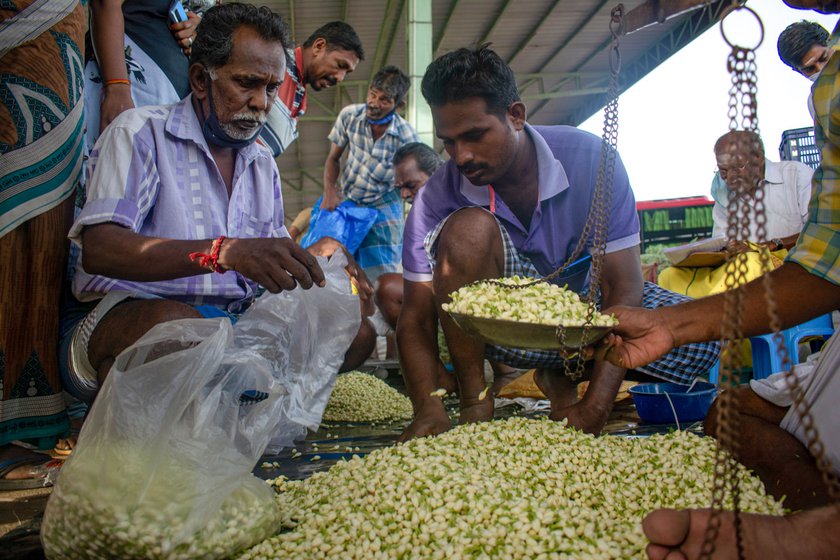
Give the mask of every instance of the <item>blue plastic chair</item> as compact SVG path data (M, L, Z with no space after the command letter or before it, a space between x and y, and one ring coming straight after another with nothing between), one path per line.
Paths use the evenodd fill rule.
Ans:
M720 359L718 359L714 366L709 370L708 375L709 382L715 385L719 384L718 383L720 364Z
M781 333L789 354L792 365L799 363L798 346L803 339L810 337L821 337L826 339L833 335L834 329L830 313L785 330ZM752 350L753 372L753 379L763 379L774 373L783 371L782 361L779 355L778 348L773 339L773 333L750 337Z

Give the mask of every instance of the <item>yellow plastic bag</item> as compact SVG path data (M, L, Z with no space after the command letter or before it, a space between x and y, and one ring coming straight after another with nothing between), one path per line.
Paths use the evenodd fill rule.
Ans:
M726 279L728 267L740 266L741 262L746 262L745 283L760 277L763 273L761 258L757 245L750 243L756 250L739 254L736 259L727 264L716 267L680 267L672 266L664 270L659 274L657 283L667 289L696 299L726 291ZM770 252L770 263L771 269L779 268L787 254L786 249Z

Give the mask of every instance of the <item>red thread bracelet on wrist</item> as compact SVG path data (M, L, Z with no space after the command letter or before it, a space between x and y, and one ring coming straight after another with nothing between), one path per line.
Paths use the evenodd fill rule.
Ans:
M221 236L212 242L210 254L195 252L189 254L190 261L194 261L198 260L200 266L207 268L212 272L223 273L228 270L218 264L218 260L220 249L226 237L225 236Z
M115 85L129 85L130 87L130 81L127 79L111 79L109 80L104 80L103 84L104 86Z

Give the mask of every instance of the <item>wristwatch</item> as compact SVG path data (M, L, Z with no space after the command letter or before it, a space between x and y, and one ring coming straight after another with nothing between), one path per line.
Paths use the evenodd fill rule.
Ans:
M784 248L784 244L782 240L779 238L774 238L770 240L775 246L774 251L776 251L780 250Z

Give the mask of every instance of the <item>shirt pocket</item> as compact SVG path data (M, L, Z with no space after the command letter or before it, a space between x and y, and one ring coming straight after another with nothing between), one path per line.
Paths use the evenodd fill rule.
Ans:
M234 235L249 238L262 238L275 237L275 228L272 220L261 219L245 212L241 212L238 216L235 226L236 231Z

